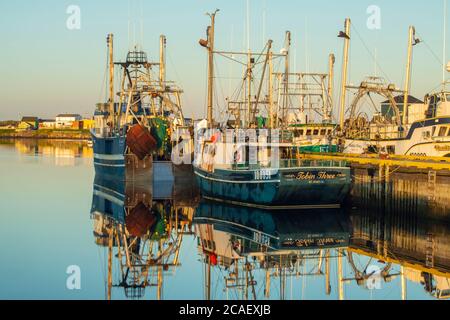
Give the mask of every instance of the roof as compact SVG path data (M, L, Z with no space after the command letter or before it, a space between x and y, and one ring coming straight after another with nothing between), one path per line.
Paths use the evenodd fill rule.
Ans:
M35 122L39 120L38 117L34 117L26 116L24 118L23 116L21 121L24 122Z
M60 114L56 116L59 117L76 117L74 118L80 117L81 119L81 115L77 114Z
M39 119L39 122L43 123L44 122L55 122L55 120L53 119Z
M423 104L424 102L418 99L413 96L409 95L408 98L408 103L413 104ZM404 102L404 95L399 95L395 97L394 96L394 101L399 104L405 103ZM384 101L383 100L382 104L388 104L391 102L388 100Z

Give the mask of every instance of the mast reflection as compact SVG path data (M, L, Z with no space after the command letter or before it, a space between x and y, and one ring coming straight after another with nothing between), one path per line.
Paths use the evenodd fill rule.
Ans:
M297 212L288 212L270 211L238 207L204 201L198 208L194 219L195 231L199 239L198 246L199 251L203 258L205 269L205 298L209 300L211 296L212 281L211 276L211 268L220 268L225 272L224 287L227 297L231 294L240 299L259 299L257 292L264 290L264 298L271 298L272 279L279 280L279 299L286 299L286 282L289 277L324 277L327 294L331 293L330 274L330 262L337 259L340 264L343 254L342 249L348 248L350 236L350 220L343 210L332 209Z
M197 198L165 198L161 196L157 199L153 198L152 187L148 180L123 182L119 179L113 179L99 175L95 177L91 216L94 221L94 230L95 242L100 246L108 248L107 295L108 300L112 298L113 288L122 288L127 299L140 299L145 297L146 288L155 288L157 300L163 299L163 291L164 277L173 274L176 268L180 266L180 250L184 235L192 234L192 221ZM112 266L117 266L115 271Z

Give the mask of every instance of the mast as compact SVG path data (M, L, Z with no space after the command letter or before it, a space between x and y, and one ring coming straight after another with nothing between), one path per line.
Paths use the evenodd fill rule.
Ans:
M256 99L255 105L252 113L252 117L253 121L255 121L257 109L258 109L258 105L260 101L261 93L266 72L267 66L269 64L270 54L272 46L273 41L269 40L266 46L267 46L267 52L265 56L265 59L260 82L257 94ZM270 86L269 89L270 91Z
M268 83L269 89L269 129L273 129L274 122L273 119L273 71L273 55L272 51L269 51L269 79Z
M401 268L401 296L403 301L406 301L407 299L407 287L405 275L405 270L403 266Z
M341 86L340 109L340 120L339 122L341 130L343 130L345 119L345 114L346 92L348 69L349 50L350 42L350 31L351 21L348 17L345 21L345 32L340 31L339 37L344 38L344 55L343 60L342 77Z
M404 94L403 112L402 117L402 125L406 124L407 115L408 107L409 92L410 86L411 71L412 55L412 50L414 43L415 33L415 29L412 25L411 27L410 25L409 30L408 50L407 57L407 63L406 72Z
M290 64L289 66L290 55L291 35L291 31L286 31L286 38L285 43L286 41L285 48L286 52L285 61L285 70L284 89L283 110L283 123L285 123L286 119L286 114L288 105L289 77L289 72Z
M113 244L113 231L112 226L110 232L109 230L108 249L108 274L107 293L107 300L110 301L112 297L112 264Z
M333 89L334 79L334 72L335 56L334 54L330 54L329 57L329 66L328 85L328 94L330 98L330 103L332 108L333 106L333 97L334 91L333 93L334 87Z
M109 34L107 38L108 47L109 55L109 100L108 100L110 107L110 113L112 120L112 125L114 128L115 120L114 99L114 66L113 45L113 34Z
M330 275L330 250L328 250L326 251L325 260L325 284L326 294L329 295L331 294Z
M338 249L337 251L338 255L338 290L339 300L344 300L344 296L343 269L342 259L343 255L343 251L342 249Z
M332 122L331 116L333 111L334 103L334 97L333 99L334 91L334 70L335 58L334 54L331 53L329 56L329 61L328 86L327 90L328 96L328 101L324 101L324 109L323 115L324 119L323 120L328 122ZM326 107L329 102L329 109ZM325 95L323 98L326 99Z
M251 98L252 90L251 92L252 76L252 57L249 49L248 53L247 72L247 113L246 126L249 127L251 122L251 107L252 101L251 103Z
M160 54L159 73L159 79L161 88L164 92L165 88L166 76L166 39L165 35L161 35L160 38Z
M216 9L214 13L208 15L211 19L211 26L207 29L208 42L207 40L208 46L208 93L207 118L210 129L213 127L213 103L214 81L214 62L213 58L214 52L215 23L215 17L218 11L220 10Z
M443 86L443 90L445 90L446 78L446 68L447 70L446 63L446 45L447 25L447 0L444 0L444 20L443 45L443 65L442 76Z

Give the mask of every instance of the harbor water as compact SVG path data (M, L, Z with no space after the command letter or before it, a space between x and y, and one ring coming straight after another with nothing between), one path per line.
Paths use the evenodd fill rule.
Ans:
M86 142L49 140L2 140L0 144L0 209L2 222L0 228L2 263L0 267L0 299L107 299L109 294L112 299L223 299L238 300L253 299L322 300L444 299L450 297L450 177L431 174L393 173L388 182L369 175L363 170L354 170L352 190L345 208L324 210L270 211L236 207L202 200L196 191L194 180L188 175L170 186L133 184L119 185L95 176L92 150ZM139 202L148 203L157 221L147 221L152 224L150 235L137 240L130 234L138 232L139 224L131 231L131 222L122 217L123 211L136 212ZM79 286L73 284L74 269L79 277ZM108 272L111 272L112 287L108 290Z

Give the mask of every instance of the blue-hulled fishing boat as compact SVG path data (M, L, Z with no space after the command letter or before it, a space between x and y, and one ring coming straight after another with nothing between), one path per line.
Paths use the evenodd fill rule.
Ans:
M207 32L208 40L200 40L200 45L207 48L209 57L208 94L208 119L197 124L196 131L197 135L195 152L194 171L203 196L209 199L258 208L271 209L339 208L350 190L351 180L351 172L347 163L335 161L302 161L302 154L305 150L305 146L314 151L314 144L304 142L317 130L317 148L321 149L325 139L330 151L334 150L332 139L326 139L327 135L331 135L334 127L330 124L302 127L304 135L300 136L294 128L288 113L295 108L289 100L289 95L303 94L310 99L315 93L291 92L289 65L290 32L286 32L286 42L281 54L272 54L272 43L270 39L262 53L221 52L214 49L215 12L211 16L211 24ZM242 57L247 68L238 95L227 99L227 117L223 123L213 118L214 90L214 54L219 54L237 60ZM330 121L331 104L324 96L324 75L317 75L321 82L322 104L328 103L324 108L324 121ZM273 69L273 59L285 58L285 73L275 73ZM263 88L268 84L268 94L261 93ZM274 77L278 78L278 88L274 88ZM254 74L262 74L258 84ZM254 87L259 88L253 93Z
M94 117L96 126L91 130L94 153L94 164L97 173L113 177L122 176L126 179L126 166L133 168L143 167L147 169L151 167L165 169L172 170L171 155L173 148L178 146L171 141L170 133L177 132L181 129L186 129L181 107L181 96L182 90L172 82L166 81L165 68L165 52L166 40L165 36L160 36L160 63L149 62L147 54L136 47L133 51L128 52L125 62L114 62L113 47L113 35L109 35L107 40L109 55L109 97L106 103L97 103ZM120 66L122 74L119 92L115 93L115 66ZM154 68L158 69L159 77L154 75ZM134 177L135 171L131 170Z
M206 143L206 152L214 153L212 160L208 162L208 156L204 153L198 163L194 165L194 171L203 196L209 199L242 205L267 209L296 209L319 208L339 208L344 201L350 190L351 170L345 162L333 161L321 161L282 159L275 166L269 163L264 166L262 161L252 165L248 161L241 164L231 164L227 165L220 162L221 149L231 145L226 143ZM289 146L284 148L289 150L293 148ZM276 148L284 149L277 144Z

